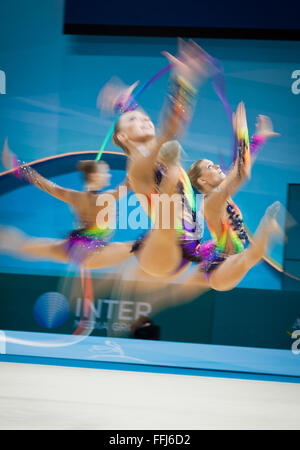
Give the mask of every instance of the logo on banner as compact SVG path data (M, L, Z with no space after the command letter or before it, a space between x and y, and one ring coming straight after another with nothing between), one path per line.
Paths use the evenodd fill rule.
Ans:
M40 296L35 303L33 311L35 319L39 325L45 328L52 329L58 328L64 324L67 320L70 312L68 300L61 294L57 292L47 292Z
M291 78L296 80L292 83L291 89L293 94L296 95L300 94L300 70L296 70L292 72Z
M75 317L76 317L74 325L77 326L81 325L85 327L92 327L96 330L104 330L108 331L110 329L114 332L125 332L130 331L130 325L141 316L148 316L152 310L151 304L145 302L137 301L136 302L111 299L97 299L93 304L89 303L86 308L82 298L77 298L76 304Z
M91 327L95 330L103 330L117 332L125 332L130 331L131 324L137 320L140 316L147 316L152 312L152 308L151 304L141 301L125 301L113 299L103 299L99 298L92 302L85 303L83 299L79 297L75 303L75 318L74 327L82 326L87 329ZM65 296L58 292L46 292L39 297L34 304L33 313L35 319L38 324L44 328L51 329L55 329L65 324L68 319L71 312L69 300Z
M0 70L0 94L6 94L6 75L4 71Z
M0 330L0 356L1 354L5 355L6 353L6 336L4 332Z

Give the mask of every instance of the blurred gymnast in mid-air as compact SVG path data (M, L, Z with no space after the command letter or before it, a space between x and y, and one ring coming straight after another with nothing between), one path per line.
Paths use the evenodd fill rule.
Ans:
M112 215L116 214L112 207L110 212L105 204L108 193L116 202L123 191L118 189L103 191L109 184L110 177L109 166L102 161L87 160L78 162L77 169L83 173L84 179L84 192L64 188L43 177L28 164L16 164L13 172L17 177L22 178L54 197L66 203L74 209L80 226L68 235L67 239L61 240L57 239L37 238L29 237L14 227L0 227L0 250L19 255L19 256L42 260L51 260L65 263L72 262L90 269L105 267L119 263L133 255L130 253L132 244L125 242L110 242L113 230L108 225L107 221L101 211L105 208L105 213ZM15 157L8 148L6 143L3 153L3 163L8 167L12 166L7 162ZM122 184L128 186L127 178Z
M243 277L264 255L270 238L278 229L276 218L280 205L276 202L268 208L254 236L251 244L245 249L247 236L240 211L231 198L245 180L250 177L251 168L257 149L269 137L275 136L269 119L260 115L258 130L250 147L245 108L241 101L233 118L233 123L239 149L233 168L226 177L219 166L206 159L195 162L189 170L189 178L195 189L204 194L204 211L206 222L214 239L208 242L201 242L202 236L191 225L196 216L195 211L190 209L190 221L185 221L186 216L184 212L178 213L176 224L166 229L158 226L151 230L137 247L139 265L149 275L169 279L180 274L192 262L199 262L201 270L188 281L194 281L203 287L224 290L233 288ZM128 174L133 189L137 194L142 193L149 195L153 191L161 194L166 193L170 195L180 192L183 198L188 192L188 183L181 175L180 160L173 157L176 150L174 142L165 142L176 135L176 128L183 129L183 115L178 114L180 107L191 116L189 99L193 97L191 85L184 84L181 88L185 93L182 100L181 94L172 95L172 109L179 115L173 114L170 122L166 121L168 132L155 139L154 125L146 114L138 110L127 112L120 118L115 128L113 139L115 144L122 148L129 157ZM209 72L207 54L197 46L192 45L192 55L202 63L198 69L203 78L205 71ZM187 68L188 57L182 57L176 61L174 57L169 57L179 73L188 73L192 64ZM170 154L165 158L166 151L161 152L168 145ZM166 209L161 215L171 215L170 210ZM187 222L190 233L185 232Z
M167 103L160 135L156 137L153 124L147 115L139 110L125 112L116 125L114 135L114 142L123 148L129 158L127 179L136 195L148 195L154 192L157 180L160 185L160 193L172 194L177 191L178 182L182 176L181 189L183 194L185 185L191 186L185 173L181 175L179 166L168 161L169 166L163 177L163 169L157 167L158 157L161 146L175 136L179 136L184 130L191 118L198 86L208 75L208 63L203 50L192 41L188 43L180 41L178 58L163 52L172 65L170 88L167 97ZM85 193L63 188L43 177L27 164L17 164L12 172L53 196L71 205L76 212L80 223L80 228L72 232L66 240L31 239L15 229L3 227L0 234L0 248L24 256L64 262L74 261L88 269L96 269L112 265L132 256L132 243L123 243L109 242L112 230L108 227L106 222L100 224L99 215L102 207L101 195L98 191L106 186L109 175L107 164L91 161L83 161L78 167L85 175ZM176 218L162 207L162 214L171 218L171 226L166 228L159 225L150 231L138 252L140 263L144 271L154 276L165 277L179 269L189 261L182 262L182 248L178 239L178 226L183 229L179 211ZM3 154L4 167L11 169L11 165L7 161L13 159L6 145ZM116 189L113 193L117 201L120 190ZM186 255L194 251L187 248ZM157 222L164 218L160 216Z
M199 257L194 253L199 237L199 229L191 224L195 222L195 209L193 189L187 175L180 164L177 144L171 141L180 137L191 120L198 87L210 74L210 63L204 50L192 41L188 42L179 41L179 49L177 58L164 52L172 66L169 88L160 132L156 133L154 126L149 116L140 109L130 110L121 115L114 128L113 139L114 144L122 148L128 158L127 173L131 187L153 221L153 228L132 249L137 253L140 268L147 274L154 277L166 279L180 274L194 261L199 261ZM108 83L101 93L102 105L113 110L115 101L113 94L114 88L112 84ZM171 203L170 207L165 207L160 200L163 194L169 196L178 195L177 201ZM154 209L152 198L157 193L158 203ZM131 94L130 88L122 96ZM182 208L183 203L186 208Z
M206 226L208 226L212 239L208 241L202 241L202 229L200 235L190 234L190 240L194 239L193 254L195 265L194 270L179 284L174 285L171 290L169 285L159 285L166 288L166 292L157 293L152 302L155 308L189 300L205 290L212 289L221 291L233 289L254 265L258 263L264 256L272 237L281 233L276 218L280 208L280 203L276 202L269 206L247 248L246 245L248 237L240 210L231 198L246 180L250 177L251 167L261 146L270 138L278 135L273 129L272 123L268 117L260 115L257 120L256 131L249 144L245 106L242 101L238 106L236 113L233 117L233 124L237 137L238 150L236 159L231 170L226 174L221 170L220 166L207 159L201 159L192 164L188 171L189 178L195 189L204 197L203 201L195 204L201 204ZM160 160L165 157L164 145L169 150L168 159L179 154L174 141L163 145ZM166 283L176 276L174 276L165 279ZM178 157L177 164L181 163Z
M204 217L212 237L211 241L200 243L199 252L202 257L202 261L194 274L185 281L186 285L193 283L216 290L229 290L234 288L252 267L262 259L272 236L281 232L276 219L281 204L277 201L268 207L248 247L244 248L248 238L240 211L231 198L250 175L251 167L257 147L264 143L266 139L278 135L273 130L272 124L269 118L265 116L258 116L257 130L252 139L252 151L250 151L245 107L242 101L238 106L236 114L233 118L233 123L238 139L238 151L236 160L230 172L225 176L220 166L207 159L197 160L189 169L188 173L192 184L198 192L204 195ZM254 156L251 162L251 152Z

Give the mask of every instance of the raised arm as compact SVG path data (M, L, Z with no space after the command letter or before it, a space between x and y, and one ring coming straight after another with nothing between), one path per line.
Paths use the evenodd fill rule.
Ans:
M40 189L56 198L70 204L74 203L75 199L80 192L73 190L64 188L47 179L41 175L29 165L24 164L20 165L16 168L16 173L23 178Z
M176 57L167 52L162 52L172 65L172 69L166 101L163 110L161 125L156 147L151 153L149 160L156 161L162 144L173 139L179 139L183 134L192 118L197 95L199 87L209 75L209 71L210 63L206 52L192 40L188 42L179 39L178 44L178 54Z
M270 118L264 115L259 115L257 118L255 134L251 136L250 143L250 147L251 165L253 165L259 152L269 138L275 137L281 135L274 131L272 122Z
M6 137L2 155L2 162L4 167L8 170L12 170L12 172L16 177L25 179L27 181L31 184L33 184L42 190L59 199L65 202L69 203L73 203L73 201L78 192L73 190L63 188L52 182L48 180L42 176L28 164L21 164L18 160L16 156L10 149L8 146L8 141Z
M236 114L233 118L234 127L236 131L238 144L238 152L236 160L233 167L224 180L218 187L218 188L207 196L205 202L205 208L218 209L223 206L227 199L233 196L246 179L250 178L251 167L250 150L246 114L244 103L242 101L238 106Z
M273 137L280 136L280 133L274 132L273 125L271 119L267 116L263 115L259 115L257 118L255 134L252 137L250 143L250 148L251 160L252 164L253 164L260 149L265 144L266 140Z
M280 134L274 131L272 122L270 118L264 115L259 115L257 118L255 134L251 138L250 143L248 143L248 135L245 109L243 103L240 103L237 110L237 114L233 116L233 126L238 138L238 147L239 149L236 160L232 169L229 173L226 178L221 184L218 191L214 192L207 197L206 205L207 203L209 207L218 207L224 203L226 199L234 195L246 178L250 178L250 171L255 161L259 151L269 138L279 136ZM243 151L242 147L245 146L245 142L249 146L247 162L243 160Z
M165 105L163 109L161 128L157 139L149 150L148 154L135 161L134 166L130 171L131 178L134 179L134 184L140 187L139 191L146 192L150 190L153 186L153 178L161 146L166 142L174 139L178 139L184 132L192 117L197 94L197 90L200 85L208 75L209 71L209 61L204 50L193 41L187 42L179 40L179 47L178 56L176 57L166 52L162 52L168 59L173 67L170 79L169 88Z

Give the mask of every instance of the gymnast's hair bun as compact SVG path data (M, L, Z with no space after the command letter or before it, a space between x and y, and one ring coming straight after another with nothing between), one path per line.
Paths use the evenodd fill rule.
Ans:
M173 141L168 141L163 144L160 149L159 154L160 158L164 160L166 163L173 164L179 162L181 155L181 154L183 150L180 144L177 140L171 140Z
M101 161L98 162L94 160L81 160L83 161L79 161L77 165L77 170L78 170L87 174L95 172L97 172L100 164L104 163Z

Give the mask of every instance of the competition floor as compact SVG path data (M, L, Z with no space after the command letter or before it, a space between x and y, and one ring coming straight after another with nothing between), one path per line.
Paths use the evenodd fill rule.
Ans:
M277 350L140 340L59 335L43 333L2 332L0 334L0 429L81 429L114 430L189 430L212 429L299 429L300 393L300 355L288 350Z
M168 373L152 373L139 371L95 369L90 368L36 364L0 362L0 430L28 429L111 430L190 430L215 429L299 429L300 383L232 378L225 373L193 375L184 375Z

